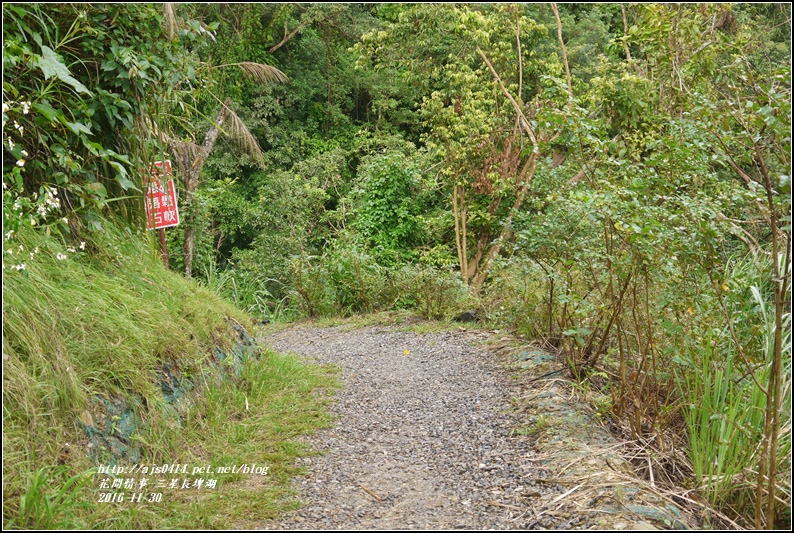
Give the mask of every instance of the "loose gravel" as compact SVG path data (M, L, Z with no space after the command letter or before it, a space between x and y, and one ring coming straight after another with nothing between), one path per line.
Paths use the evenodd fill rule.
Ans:
M303 459L309 474L295 481L306 506L262 527L274 529L512 529L577 527L578 518L546 516L536 519L532 504L566 490L558 485L538 482L547 476L536 458L526 436L514 434L519 423L510 407L512 379L488 351L474 343L474 336L461 332L419 334L390 327L370 327L348 331L343 328L319 328L298 326L267 337L263 341L277 351L298 353L312 362L340 365L342 385L330 410L338 416L334 428L317 432L307 441L323 455Z

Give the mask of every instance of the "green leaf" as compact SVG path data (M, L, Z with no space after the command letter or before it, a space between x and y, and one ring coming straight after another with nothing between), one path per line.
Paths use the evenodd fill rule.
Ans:
M89 140L85 137L82 137L82 141L84 146L88 149L91 154L96 156L102 154L102 155L106 154L104 147L100 144Z
M56 120L61 112L53 108L49 104L43 103L32 103L32 108L39 112L43 116L49 121L52 122Z
M40 56L34 54L34 64L41 69L46 79L57 77L74 88L79 93L85 93L90 96L94 95L82 84L79 81L72 77L68 69L60 60L55 52L50 48L45 45L41 47L44 55Z
M64 123L73 133L78 134L81 132L89 135L92 133L89 126L79 122L74 123L66 121Z
M11 154L18 160L23 158L22 151L23 147L19 144L15 144L13 148L10 149ZM21 183L20 186L21 188Z
M115 179L123 189L126 191L130 189L136 190L140 190L136 186L132 181L128 179L127 175L127 171L125 167L121 164L117 162L111 161L110 164L118 173Z
M107 191L103 184L95 182L85 184L85 189L87 189L103 199L107 197Z

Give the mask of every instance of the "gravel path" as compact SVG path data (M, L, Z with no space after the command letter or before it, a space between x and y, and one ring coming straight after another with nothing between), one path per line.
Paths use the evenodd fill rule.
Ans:
M478 334L451 332L418 334L387 327L371 327L349 331L339 328L295 327L263 339L276 351L299 353L314 362L331 363L342 367L342 386L331 409L338 417L334 428L315 433L308 441L325 454L304 460L310 474L295 481L307 506L266 527L273 529L518 529L576 526L575 521L545 516L536 521L531 507L534 499L548 500L551 492L563 492L560 486L536 483L535 479L545 477L525 436L512 434L518 422L510 412L511 378L496 363L492 354L474 344Z

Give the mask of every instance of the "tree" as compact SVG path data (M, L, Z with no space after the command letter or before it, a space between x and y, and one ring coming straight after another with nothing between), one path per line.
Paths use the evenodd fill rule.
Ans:
M551 143L559 136L558 127L564 115L560 105L568 99L553 76L559 64L552 59L546 62L533 57L532 48L545 37L547 30L523 14L520 6L472 7L418 5L407 8L385 30L363 35L362 57L371 56L378 67L391 68L395 63L401 67L403 79L414 80L423 95L418 112L427 132L422 137L427 149L443 162L443 173L451 198L456 248L462 278L476 293L485 282L492 262L513 235L512 220L524 203L538 168L547 164ZM388 58L385 66L376 58Z
M188 141L179 141L162 132L162 127L152 128L151 132L156 134L160 139L168 144L175 157L179 169L183 176L186 194L186 209L188 213L184 225L183 255L185 276L192 277L196 227L195 213L192 208L202 169L214 146L219 134L223 132L228 134L241 150L251 155L256 163L263 165L263 155L259 144L241 119L230 107L230 98L226 98L212 125L205 135L201 145ZM211 76L211 70L237 66L247 78L262 84L288 81L287 76L277 68L269 65L247 61L218 65L201 64L205 71L203 76ZM180 23L171 4L164 4L165 15L164 20L171 36L175 37L175 30ZM198 28L205 28L199 24ZM151 125L151 121L146 122Z

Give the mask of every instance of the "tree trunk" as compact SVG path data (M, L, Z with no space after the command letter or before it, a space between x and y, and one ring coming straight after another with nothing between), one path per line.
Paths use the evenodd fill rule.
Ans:
M201 147L184 143L173 147L180 168L184 176L186 195L185 199L187 216L185 222L183 248L185 275L189 279L192 275L193 259L195 247L196 224L195 219L194 196L197 189L201 170L209 155L216 141L222 126L228 116L230 99L227 98L213 125L207 133Z
M456 184L453 188L453 214L455 227L456 245L461 272L462 279L465 285L468 283L467 267L467 262L465 248L462 243L462 235L461 226L463 222L461 218L461 209L459 208L460 196L459 191L462 187ZM463 207L465 210L465 202Z
M500 235L494 243L492 244L484 258L482 264L478 266L477 274L472 276L472 287L478 292L487 277L491 262L496 255L500 252L504 243L511 239L513 234L512 227L512 220L514 215L522 205L525 197L535 173L538 154L539 153L535 152L530 155L521 171L519 181L521 187L516 196L516 199L505 222L504 223Z
M624 41L623 39L624 51L626 56L626 60L630 61L632 60L630 50L627 41L629 31L628 30L628 26L625 5L621 2L621 8L623 21L624 33Z
M775 520L775 504L777 465L778 437L780 430L780 413L782 401L781 385L783 370L782 364L783 358L782 347L783 319L787 288L790 272L789 264L790 256L790 239L786 239L786 251L782 270L780 265L781 254L779 238L780 225L774 202L774 190L765 161L758 143L754 141L754 148L760 168L771 218L774 297L775 305L775 331L767 401L767 425L771 433L766 437L770 439L769 450L769 460L767 470L767 494L766 529L773 529Z

